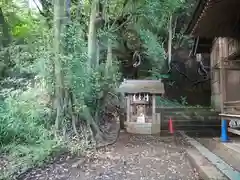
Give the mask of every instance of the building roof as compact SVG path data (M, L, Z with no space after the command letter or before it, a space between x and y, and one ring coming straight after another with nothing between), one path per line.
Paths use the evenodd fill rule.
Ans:
M207 1L208 0L197 0L197 4L194 11L189 23L188 24L187 28L185 32L185 34L191 34L194 27L196 23L199 18L199 16L200 16Z
M185 33L188 34L192 35L194 37L202 37L206 38L223 37L229 37L240 38L240 0L199 0L196 7L191 20L187 28Z

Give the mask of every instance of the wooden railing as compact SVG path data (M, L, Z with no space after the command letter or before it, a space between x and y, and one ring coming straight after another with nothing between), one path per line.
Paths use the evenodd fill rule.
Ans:
M228 60L235 60L240 54L240 45L239 40L235 39L228 38Z
M240 135L240 127L238 122L240 121L240 101L227 101L229 102L224 102L224 112L220 114L219 114L222 118L227 120L230 121L230 124L236 124L236 125L228 127L228 132L230 132L234 134Z
M228 102L224 102L224 113L238 115L240 115L240 101L226 101Z

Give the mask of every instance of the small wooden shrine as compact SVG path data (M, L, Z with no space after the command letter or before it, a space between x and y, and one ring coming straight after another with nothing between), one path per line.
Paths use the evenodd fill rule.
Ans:
M125 95L126 99L126 110L127 118L125 123L127 131L131 133L142 134L151 134L160 133L160 129L161 124L160 119L160 115L156 113L156 97L164 95L164 86L161 80L125 80L120 86L118 90Z

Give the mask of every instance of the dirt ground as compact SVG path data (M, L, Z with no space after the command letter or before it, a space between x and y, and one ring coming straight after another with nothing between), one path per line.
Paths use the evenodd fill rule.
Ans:
M20 179L23 180L191 180L195 180L199 179L198 176L190 166L184 154L184 151L181 146L177 146L175 142L175 138L171 136L166 136L162 137L158 136L150 136L130 135L126 133L121 133L119 138L116 144L102 149L85 159L73 160L66 160L66 159L50 165L42 169L35 169L30 172Z

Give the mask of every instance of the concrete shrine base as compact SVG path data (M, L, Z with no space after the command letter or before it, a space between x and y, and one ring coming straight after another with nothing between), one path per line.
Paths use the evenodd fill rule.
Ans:
M126 125L126 129L128 133L137 134L156 134L160 133L161 129L160 131L160 124L146 123L131 122L127 122Z

